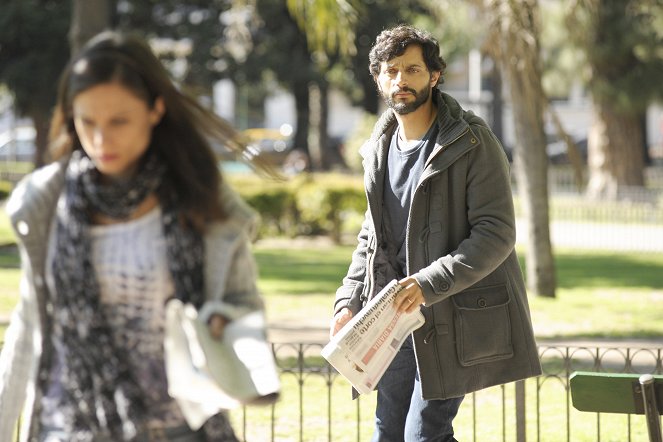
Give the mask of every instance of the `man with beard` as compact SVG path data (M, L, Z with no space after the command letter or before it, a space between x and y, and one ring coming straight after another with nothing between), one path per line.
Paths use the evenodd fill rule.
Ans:
M389 107L376 124L372 136L360 149L363 160L368 208L348 272L337 292L330 332L332 336L393 278L404 287L395 298L395 309L408 313L421 309L426 323L409 336L377 386L377 401L373 442L455 441L452 422L466 393L541 374L523 279L514 248L516 234L508 162L499 141L482 119L462 109L458 102L436 88L443 80L446 64L439 54L439 45L427 32L404 25L381 32L371 50L369 67L381 95Z

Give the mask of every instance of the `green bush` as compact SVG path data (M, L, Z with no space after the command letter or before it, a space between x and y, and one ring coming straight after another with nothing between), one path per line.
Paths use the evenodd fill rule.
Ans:
M0 200L5 200L9 195L13 189L14 184L9 181L4 180L0 180Z
M272 181L255 176L229 177L229 181L249 204L262 215L261 235L329 235L334 241L339 242L347 219L364 213L366 206L362 180L359 176L331 173L329 174L302 174L283 182Z
M359 154L359 149L367 139L371 136L374 126L378 119L377 115L366 113L357 124L355 128L345 141L344 145L343 156L345 162L351 170L357 173L361 173L363 171L362 164L362 160Z

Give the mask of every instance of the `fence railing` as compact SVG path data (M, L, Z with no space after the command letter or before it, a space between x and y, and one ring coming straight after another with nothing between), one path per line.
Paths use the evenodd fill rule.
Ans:
M486 389L466 396L454 422L456 437L460 441L519 442L598 442L605 441L638 442L648 440L645 416L590 413L582 413L572 408L569 378L574 371L585 371L646 374L663 374L663 343L651 342L638 346L615 343L599 345L580 342L576 344L540 343L538 349L544 372L539 377ZM353 401L351 397L351 387L320 355L321 343L274 343L272 348L277 359L283 388L281 400L268 407L246 407L231 412L231 420L239 438L247 442L357 442L369 440L372 433L375 394L361 396Z
M572 408L568 377L575 371L584 371L663 374L663 343L658 347L654 342L642 347L621 347L618 343L604 346L587 344L565 345L550 343L538 345L544 372L540 377L488 389L466 396L454 424L457 439L464 441L527 441L548 442L613 441L636 442L647 440L646 424L643 416L588 413L582 413ZM319 355L322 345L306 343L296 344L274 344L274 351L279 362L283 387L282 399L275 405L265 408L252 407L234 411L231 415L238 436L249 442L278 441L321 442L367 441L372 433L375 394L362 396L354 402L350 396L350 386Z

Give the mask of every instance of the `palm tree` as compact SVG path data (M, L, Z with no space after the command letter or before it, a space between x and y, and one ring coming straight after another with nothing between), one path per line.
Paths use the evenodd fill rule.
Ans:
M338 57L345 58L353 55L356 51L354 44L354 32L357 21L360 4L355 0L287 0L287 7L291 16L295 19L306 36L309 48L316 61L317 69L321 71L330 66L330 58ZM324 147L327 141L328 94L329 86L323 75L319 75L317 81L311 82L308 87L308 137L307 142L312 168L319 170L324 168L329 162Z

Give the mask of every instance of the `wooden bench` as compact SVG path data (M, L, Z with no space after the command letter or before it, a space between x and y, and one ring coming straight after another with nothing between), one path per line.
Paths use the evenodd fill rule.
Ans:
M626 414L644 414L646 418L649 437L650 442L662 442L660 414L663 414L663 376L646 374L645 375L584 372L574 372L569 379L573 406L579 411Z

